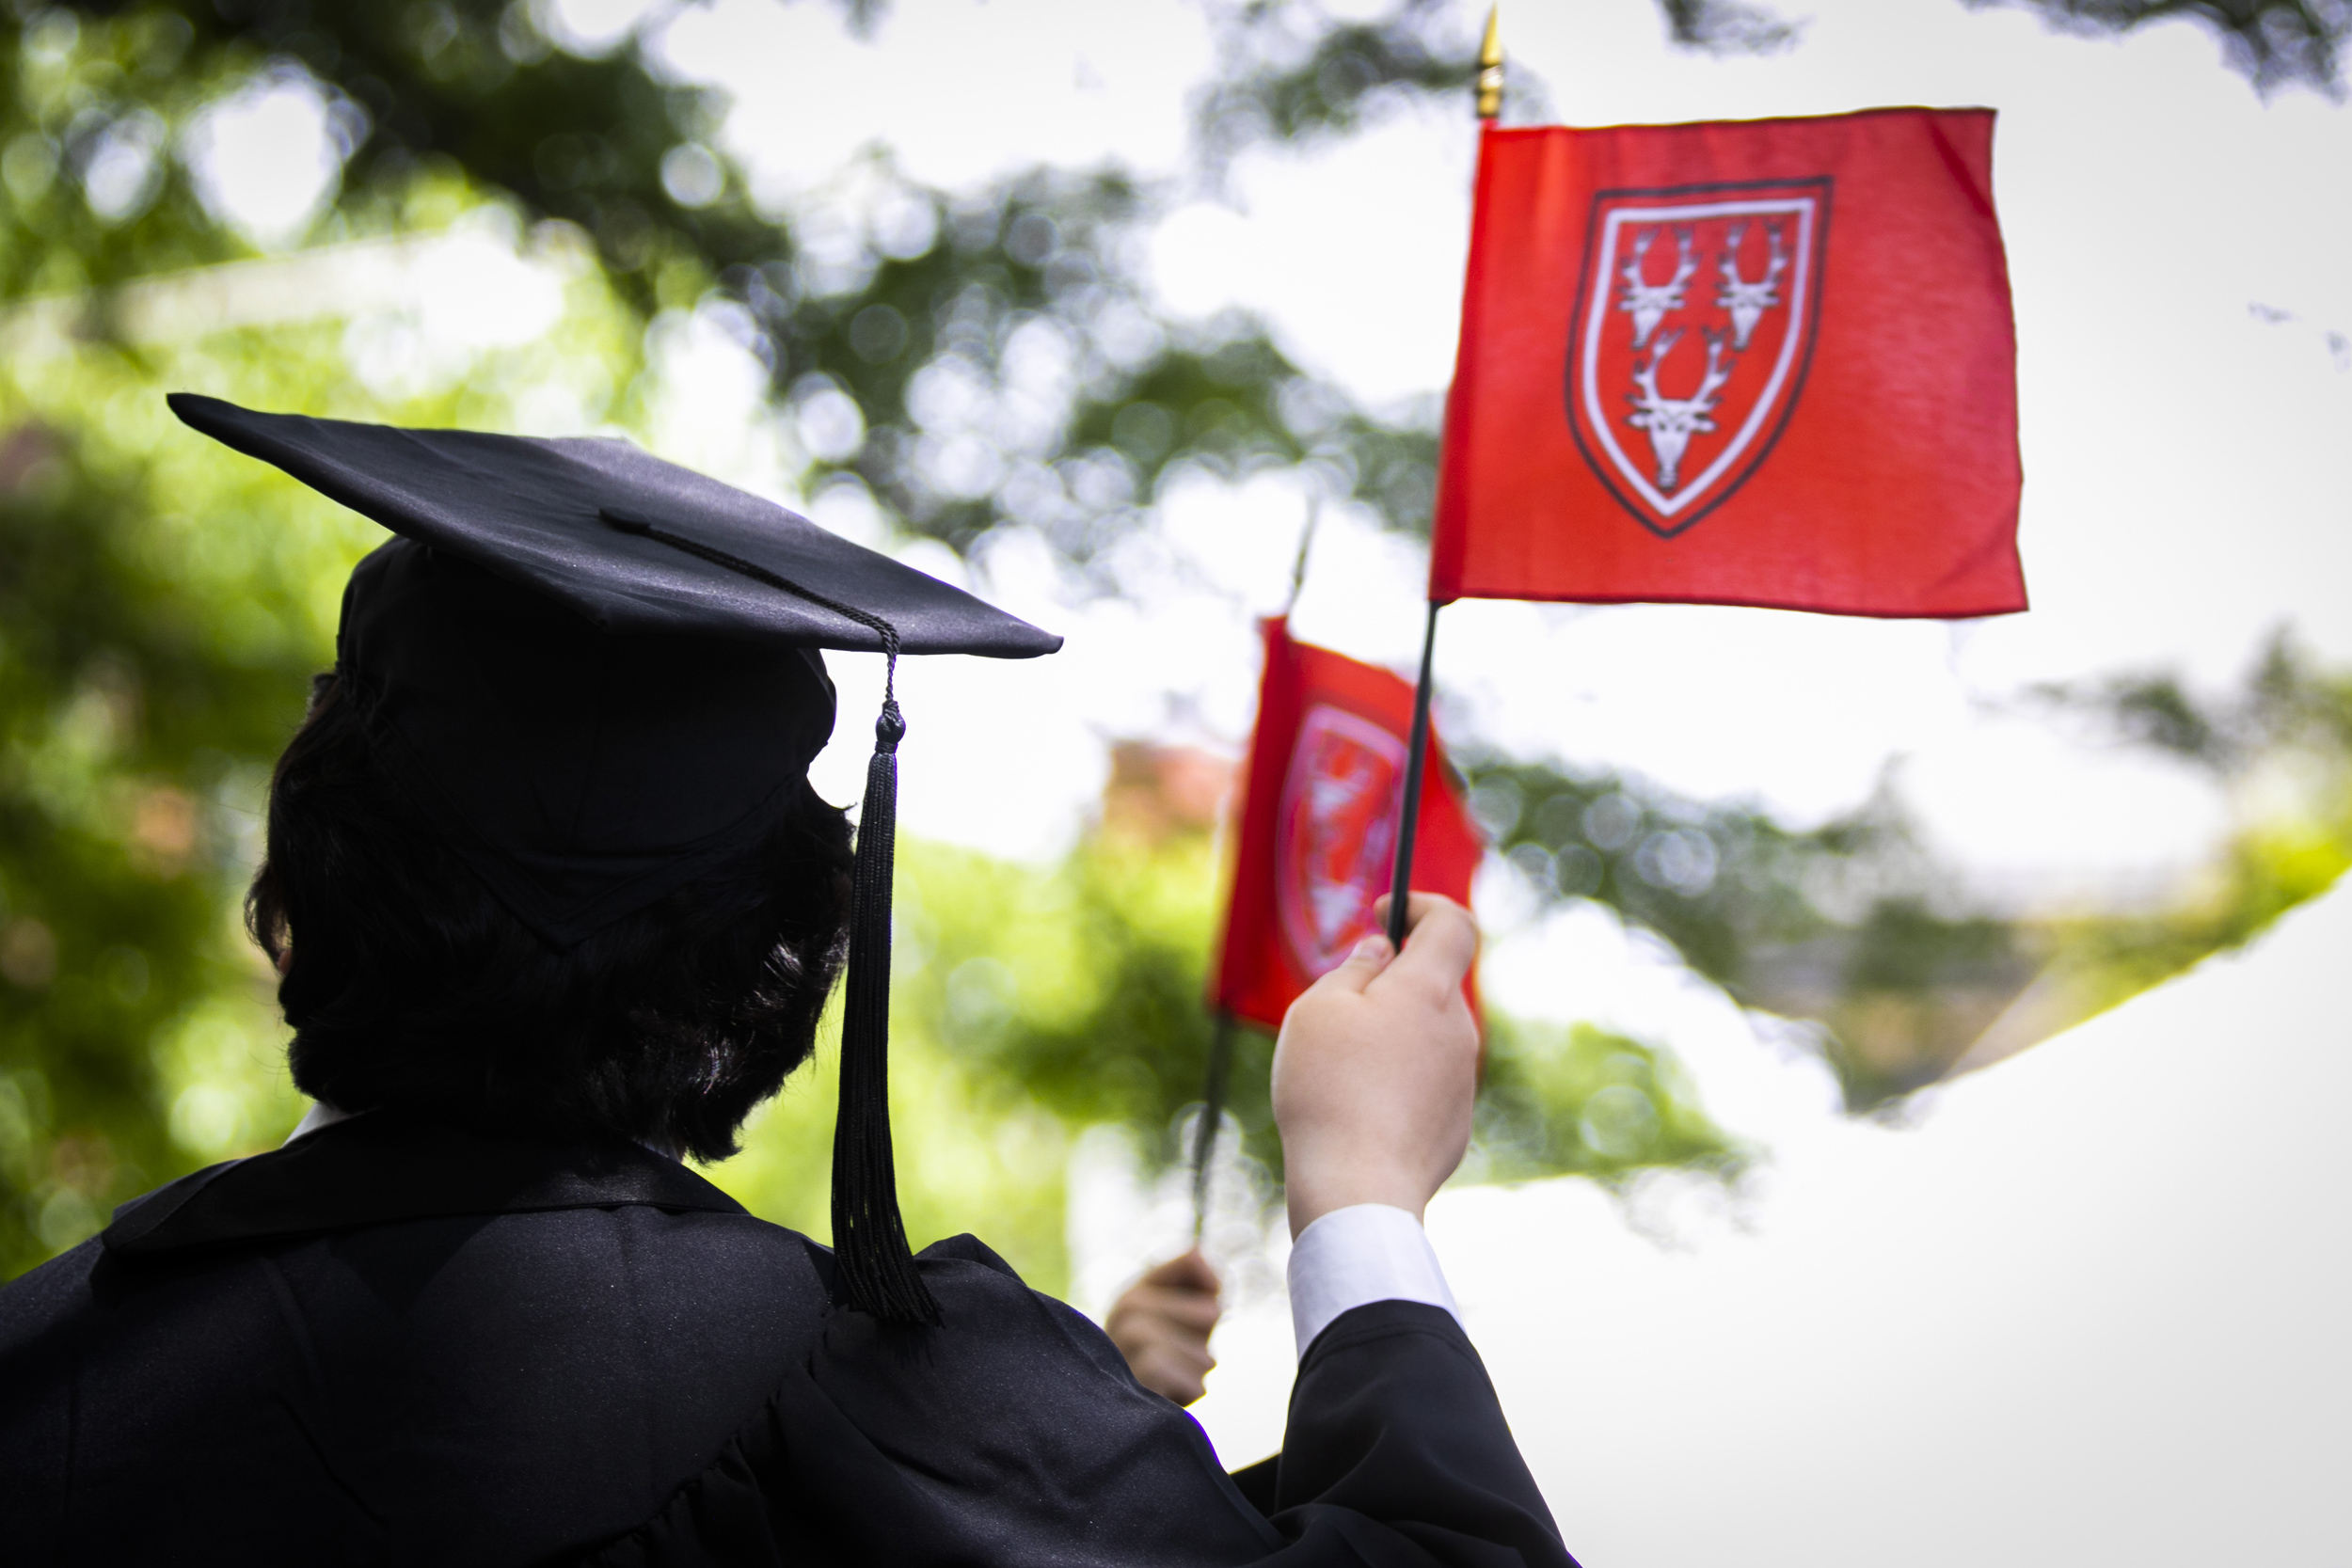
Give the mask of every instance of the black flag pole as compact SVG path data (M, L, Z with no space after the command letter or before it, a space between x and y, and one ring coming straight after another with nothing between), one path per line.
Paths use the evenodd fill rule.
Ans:
M1392 948L1401 949L1406 935L1408 899L1430 729L1435 640L1441 603L1433 599L1429 604L1397 830L1397 840L1391 892L1391 902L1386 933Z
M1386 933L1392 948L1401 949L1406 931L1410 885L1430 728L1435 640L1441 600L1429 601L1398 827L1391 893L1391 903ZM1482 122L1497 121L1502 111L1504 82L1504 58L1500 38L1498 5L1490 7L1479 55L1479 71L1475 80L1477 116Z
M1220 1127L1229 1082L1236 1023L1233 1014L1220 1006L1213 1012L1213 1029L1201 1112L1195 1128L1192 1153L1192 1177L1195 1220L1193 1238L1197 1247L1205 1230L1209 1203L1212 1162Z

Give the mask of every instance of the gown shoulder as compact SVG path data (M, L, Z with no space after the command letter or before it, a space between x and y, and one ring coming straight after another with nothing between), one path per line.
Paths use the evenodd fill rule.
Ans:
M771 1563L1250 1565L1255 1564L1574 1565L1511 1438L1477 1355L1449 1313L1415 1303L1379 1302L1343 1315L1320 1336L1301 1367L1284 1454L1237 1480L1226 1474L1197 1421L1136 1382L1109 1340L1075 1311L1028 1289L981 1243L963 1236L925 1250L917 1264L944 1312L940 1328L894 1331L854 1312L833 1314L803 1366L790 1369L760 1412L652 1518L580 1560L597 1568L697 1568Z

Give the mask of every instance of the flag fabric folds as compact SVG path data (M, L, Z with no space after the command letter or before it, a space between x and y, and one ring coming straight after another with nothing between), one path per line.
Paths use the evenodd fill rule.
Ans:
M1448 406L1429 596L1728 603L1860 615L1967 617L2026 608L2015 539L2020 486L2010 292L1991 194L1992 112L1891 109L1830 118L1601 129L1486 129L1483 137L1456 372Z
M1363 936L1377 930L1373 906L1390 888L1414 706L1414 687L1391 672L1291 640L1283 618L1262 622L1265 654L1259 713L1240 814L1232 889L1211 997L1212 1006L1275 1029L1298 993L1343 960ZM1432 734L1416 837L1413 886L1466 903L1483 848Z

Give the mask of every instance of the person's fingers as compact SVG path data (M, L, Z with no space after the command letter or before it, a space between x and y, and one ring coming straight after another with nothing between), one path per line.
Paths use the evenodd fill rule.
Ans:
M1216 1363L1204 1355L1197 1359L1170 1354L1161 1347L1155 1347L1131 1367L1138 1383L1180 1405L1190 1405L1205 1393L1205 1378Z
M1414 893L1408 904L1408 931L1404 949L1386 969L1391 979L1423 982L1442 990L1459 985L1478 953L1479 934L1475 922L1462 906L1435 894ZM1384 920L1390 900L1384 896L1375 907L1377 916Z
M1317 980L1313 989L1361 993L1390 964L1395 954L1384 934L1373 932L1360 939L1346 959Z
M1216 1363L1203 1338L1173 1332L1155 1337L1142 1352L1143 1357L1159 1365L1185 1370L1203 1376Z
M1221 1318L1221 1309L1215 1299L1198 1291L1174 1290L1163 1287L1138 1286L1129 1293L1135 1310L1155 1315L1175 1328L1189 1332L1203 1341Z
M1208 1349L1207 1335L1169 1322L1131 1298L1109 1325L1113 1338L1139 1383L1183 1404L1200 1398L1206 1375L1217 1364Z
M1169 1341L1157 1347L1163 1365L1197 1379L1204 1378L1216 1362L1202 1343Z
M1423 926L1433 921L1449 924L1455 915L1470 919L1468 911L1454 901L1441 895L1426 892L1413 892L1408 898L1406 927L1406 945L1411 947L1417 940L1436 940L1421 935ZM1392 905L1392 895L1384 894L1377 896L1371 911L1374 925L1385 932L1389 911ZM1470 928L1476 930L1473 920Z
M1196 1291L1183 1291L1140 1285L1132 1289L1114 1310L1114 1315L1122 1324L1150 1325L1146 1332L1182 1333L1204 1342L1221 1317L1221 1310L1214 1299Z
M1431 901L1447 902L1442 895L1421 892L1408 894L1407 915L1406 927L1406 939L1410 940L1413 929L1430 911L1433 906ZM1385 933L1393 901L1392 894L1381 894L1376 896L1371 911L1373 925Z
M1152 1365L1138 1372L1137 1379L1145 1387L1181 1406L1192 1403L1205 1392L1205 1380L1189 1376L1180 1369Z
M1202 1292L1214 1297L1221 1291L1221 1280L1197 1247L1185 1254L1162 1263L1144 1274L1139 1282L1144 1285L1162 1286Z
M1406 944L1428 950L1434 942L1450 957L1467 956L1474 958L1480 938L1475 919L1464 906L1441 895L1417 891L1409 895Z

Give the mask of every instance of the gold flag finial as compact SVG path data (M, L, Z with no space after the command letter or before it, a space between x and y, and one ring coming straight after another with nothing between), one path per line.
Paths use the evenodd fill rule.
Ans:
M1477 114L1482 120L1493 120L1499 118L1502 100L1504 58L1499 32L1499 3L1490 7L1478 60L1480 68L1477 78Z

